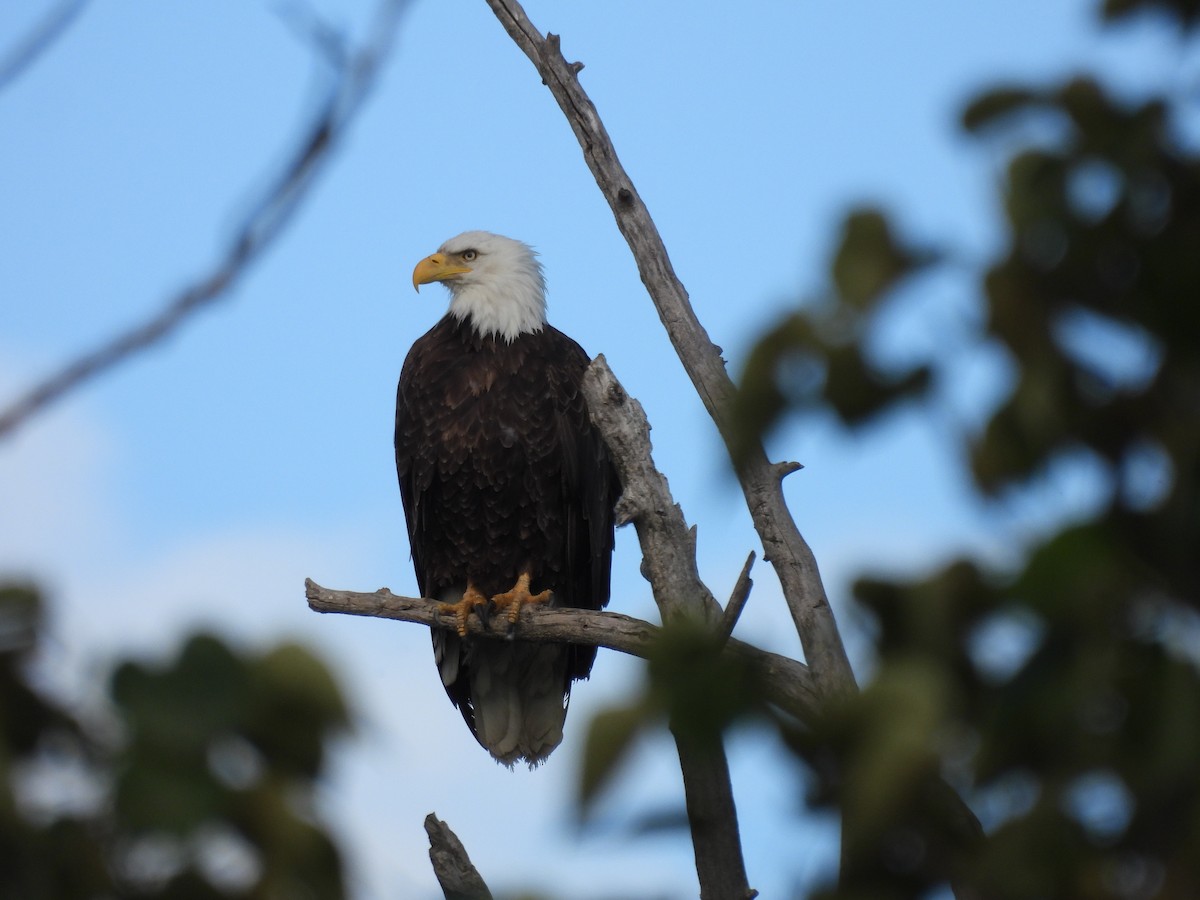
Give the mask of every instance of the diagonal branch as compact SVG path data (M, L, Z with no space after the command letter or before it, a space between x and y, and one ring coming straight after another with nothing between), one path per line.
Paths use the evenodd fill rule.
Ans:
M750 573L757 554L751 551L740 573L723 614L718 631L719 636L722 642L728 640L743 610L753 586L753 582Z
M10 434L38 412L100 374L173 333L194 314L224 296L270 246L293 217L323 167L329 162L332 150L364 102L389 51L406 0L381 0L370 38L340 69L318 113L290 154L290 160L263 198L241 223L221 258L210 270L177 293L158 314L77 358L0 412L0 437Z
M37 24L34 28L19 41L0 61L0 90L5 89L18 78L59 39L63 36L85 6L86 0L60 0Z
M675 273L657 229L621 163L593 103L578 82L579 63L570 64L562 56L557 35L541 36L516 0L486 0L510 36L529 57L565 115L582 148L585 161L608 202L636 260L643 281L683 365L728 447L733 446L733 428L728 411L734 390L719 349L713 344L693 311L686 291ZM760 442L747 451L737 473L766 557L775 568L808 661L823 693L834 696L855 691L856 684L811 550L800 534L782 496L781 471L770 463Z

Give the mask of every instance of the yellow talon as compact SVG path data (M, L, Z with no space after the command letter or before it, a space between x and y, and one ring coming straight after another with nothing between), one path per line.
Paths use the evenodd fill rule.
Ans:
M546 590L532 596L529 591L530 581L530 574L526 572L521 574L513 588L509 591L493 596L490 601L498 609L507 609L507 617L510 624L516 624L521 608L526 604L547 602L552 595L552 591Z
M461 600L453 604L443 603L439 604L439 613L454 613L456 622L456 629L459 637L465 637L467 633L467 620L470 613L474 608L487 606L488 599L472 585L469 582Z

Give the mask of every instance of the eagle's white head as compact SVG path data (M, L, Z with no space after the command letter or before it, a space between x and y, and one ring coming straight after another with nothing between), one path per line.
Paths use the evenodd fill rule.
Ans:
M494 335L510 342L522 333L541 331L546 321L545 283L542 268L533 249L520 241L483 231L467 231L445 242L437 252L420 261L413 271L414 288L433 281L441 281L451 292L450 313L460 320L468 319L480 336Z

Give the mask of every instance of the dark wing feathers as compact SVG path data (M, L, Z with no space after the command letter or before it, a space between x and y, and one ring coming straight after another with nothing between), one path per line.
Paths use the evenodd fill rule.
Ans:
M550 588L561 605L598 609L608 602L617 480L604 443L591 424L579 384L589 361L580 345L550 326L508 342L479 336L467 325L448 315L414 345L405 362L398 387L395 441L396 463L418 584L423 595L438 598L443 591L462 588L468 576L485 595L509 589L523 565L534 567L534 591ZM571 647L570 679L588 677L596 648ZM457 705L469 701L463 677L447 690Z

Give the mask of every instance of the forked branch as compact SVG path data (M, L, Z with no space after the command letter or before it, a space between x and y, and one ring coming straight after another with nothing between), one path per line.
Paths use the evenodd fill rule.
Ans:
M565 61L557 35L541 36L516 0L486 0L510 36L528 56L560 106L580 144L586 162L608 203L637 263L642 280L683 365L728 447L735 441L728 409L735 390L720 353L695 315L687 293L673 269L664 244L647 209L625 171L595 107L578 80L579 64ZM812 552L797 528L784 499L779 468L770 463L760 443L755 443L744 455L737 473L767 560L774 566L808 661L823 693L831 697L855 691L855 681Z

